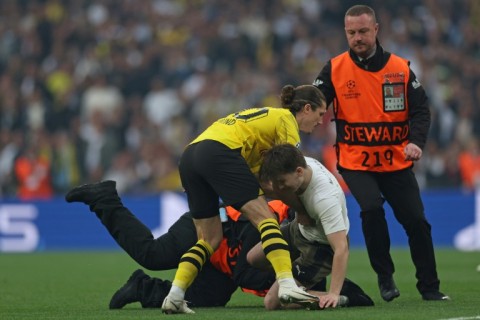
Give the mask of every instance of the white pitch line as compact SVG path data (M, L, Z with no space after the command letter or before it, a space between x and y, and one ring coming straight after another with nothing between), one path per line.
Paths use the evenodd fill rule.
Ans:
M438 319L439 320L473 320L480 319L480 315L477 316L467 317L448 318Z

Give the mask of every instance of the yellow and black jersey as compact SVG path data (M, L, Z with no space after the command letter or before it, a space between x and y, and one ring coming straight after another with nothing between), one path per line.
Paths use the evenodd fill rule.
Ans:
M251 170L254 174L258 173L262 160L262 153L269 149L276 144L285 143L289 143L298 147L300 143L299 129L298 124L293 114L288 109L267 107L246 109L229 115L216 121L195 139L191 144L206 140L215 140L227 146L232 149L241 149L241 153L247 162Z

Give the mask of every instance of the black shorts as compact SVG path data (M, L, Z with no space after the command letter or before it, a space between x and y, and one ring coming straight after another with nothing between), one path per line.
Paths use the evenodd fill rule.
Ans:
M181 157L179 167L180 176L182 183L187 195L190 211L195 219L209 218L219 214L219 200L223 201L223 204L232 206L238 210L247 202L257 198L261 192L260 186L256 178L251 171L245 159L242 157L240 149L233 150L222 144L216 141L210 140L205 140L188 146Z

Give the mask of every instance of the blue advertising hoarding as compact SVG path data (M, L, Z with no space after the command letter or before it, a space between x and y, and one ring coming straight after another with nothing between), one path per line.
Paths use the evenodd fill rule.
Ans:
M63 198L56 198L49 201L23 202L18 200L0 201L0 252L25 252L55 250L110 250L119 248L95 215L89 211L88 206L76 203L70 204L65 202ZM423 192L426 215L432 226L432 235L436 246L455 246L465 250L480 249L480 219L475 194L458 191ZM158 236L167 231L169 226L188 209L184 195L179 193L166 192L155 196L123 197L122 201L144 224L151 228L154 235ZM347 203L351 225L349 233L352 247L363 247L364 243L358 206L352 196L347 196ZM386 206L386 214L391 236L392 246L407 246L407 239L404 231L394 218L390 208Z

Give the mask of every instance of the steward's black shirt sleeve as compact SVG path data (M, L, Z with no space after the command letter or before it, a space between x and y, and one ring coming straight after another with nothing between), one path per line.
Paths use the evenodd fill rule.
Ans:
M326 97L327 107L332 103L336 95L335 89L332 82L331 77L331 61L329 60L322 69L317 77L313 83L313 85L319 88L325 96Z
M407 88L407 94L410 125L410 135L409 140L420 148L424 148L427 138L431 122L431 117L427 95L423 87L412 70L410 69L409 78Z

